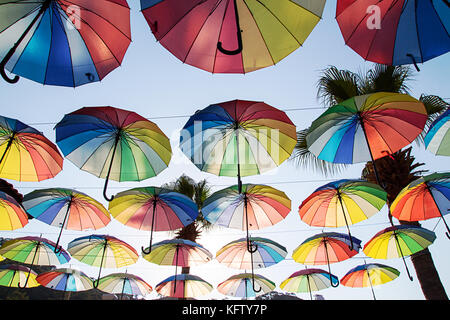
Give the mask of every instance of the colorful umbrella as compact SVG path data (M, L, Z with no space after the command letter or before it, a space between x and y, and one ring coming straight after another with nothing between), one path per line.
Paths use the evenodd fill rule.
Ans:
M211 292L213 288L211 284L199 277L191 274L181 274L175 280L175 276L171 276L162 281L156 285L155 290L160 294L164 296L174 297L179 298L191 298L199 296L203 296ZM174 289L176 281L176 291Z
M450 156L450 110L449 108L435 120L430 127L424 138L426 149L436 155Z
M41 0L32 2L26 1L7 2L3 1L0 5L0 59L0 71L4 79L10 83L16 83L19 79L18 75L11 79L5 74L5 68L13 73L43 84L74 87L88 83L102 80L105 76L121 64L127 49L131 41L130 18L130 11L126 0L106 0L90 1L74 0L69 2L62 0Z
M69 255L63 248L59 248L57 255L54 251L56 247L55 243L41 237L26 236L4 241L0 248L0 255L11 260L27 264L31 266L35 265L42 266L50 266L64 264L71 260ZM25 283L22 287L26 286L31 274L31 270Z
M401 257L407 271L409 279L412 281L413 279L410 274L406 264L405 257L423 250L433 243L436 238L435 232L416 226L408 225L398 225L389 227L379 232L374 236L364 245L363 252L369 257L376 259L388 259Z
M18 120L0 116L0 177L20 181L40 181L52 178L58 174L62 169L63 163L63 159L56 145L46 138L42 133Z
M51 289L67 292L75 292L84 291L88 290L93 289L93 283L91 279L85 274L81 271L68 268L61 268L53 270L39 274L36 279L41 285Z
M94 288L98 287L100 277L102 268L118 268L134 264L138 259L138 254L135 249L125 242L112 236L106 235L91 235L73 239L68 245L68 250L72 257L84 263L92 266L99 267L99 272L97 280L94 281Z
M256 283L261 290L257 291L261 294L267 293L273 291L276 286L274 282L261 275L255 274L243 273L241 274L233 275L226 280L222 282L217 286L217 290L221 293L228 296L237 297L241 297L245 298L257 296L257 292L253 290L252 280Z
M20 204L12 197L6 193L0 190L0 230L15 230L23 227L28 224L28 216Z
M65 156L78 167L101 178L105 178L104 193L105 200L112 201L106 195L106 190L109 178L116 181L140 181L157 175L168 166L172 153L169 139L154 123L139 115L134 112L112 107L85 107L65 115L56 126L56 141Z
M450 39L449 35L450 27L448 23L450 19L450 5L448 1L392 0L382 1L362 0L337 0L336 18L346 44L366 60L387 65L395 65L414 64L418 70L417 63L422 63L450 51Z
M345 234L333 232L324 232L326 233L321 233L308 238L301 243L293 252L292 256L295 261L307 265L328 265L328 271L331 275L331 269L330 264L340 262L348 259L359 253L361 246L361 241L355 237L351 237ZM330 278L330 283L332 287L337 287L338 284L334 283ZM351 245L353 242L353 248Z
M306 269L295 272L291 275L280 284L280 288L286 291L291 292L297 293L302 292L309 292L312 301L312 291L319 291L330 287L330 284L333 284L333 287L337 287L339 284L339 279L335 276L321 269Z
M377 300L374 293L373 286L381 285L391 281L395 279L399 276L400 272L396 269L382 264L376 263L371 263L367 264L360 265L354 268L347 272L341 280L341 284L348 287L366 287L370 286L374 300Z
M427 220L432 218L441 217L447 229L446 235L450 239L450 230L443 216L450 212L450 172L446 173L436 173L424 176L412 182L402 189L390 206L392 216L402 221L418 221Z
M183 194L167 189L155 187L140 187L118 193L109 204L109 209L113 217L124 225L138 229L151 231L149 249L140 248L144 254L150 254L152 247L153 231L167 231L179 229L194 222L198 215L198 207L191 199Z
M4 265L0 265L0 286L20 288L30 288L39 286L40 284L36 281L37 273L25 266L20 265L16 264L8 264ZM21 283L25 283L25 285L21 285Z
M144 280L140 277L132 274L126 273L113 273L101 278L99 281L97 289L101 290L101 291L113 294L120 294L121 298L122 298L124 294L131 295L138 295L145 296L149 294L153 290L151 286Z
M105 227L110 221L110 215L103 205L94 199L83 193L71 189L59 188L51 188L47 189L42 189L33 191L25 195L23 201L23 206L31 216L51 226L60 227L60 232L56 244L58 246L63 229L76 230L80 230L97 229Z
M157 41L180 60L185 63L213 73L245 73L276 64L303 44L320 19L325 5L325 0L308 1L302 0L289 1L285 0L274 1L264 0L257 1L239 0L185 0L182 4L175 0L141 0L141 10L149 25Z
M379 92L372 94L357 96L344 101L330 108L313 122L306 137L308 149L321 160L337 163L355 163L372 161L393 153L411 143L423 131L427 118L427 112L423 103L408 95L397 93ZM374 166L376 176L379 184L378 172Z
M351 237L349 226L369 218L381 210L387 200L387 193L379 186L363 180L355 180L343 179L329 183L318 188L306 199L302 203L299 208L300 219L309 225L321 227L340 227L345 225L348 231L348 235Z

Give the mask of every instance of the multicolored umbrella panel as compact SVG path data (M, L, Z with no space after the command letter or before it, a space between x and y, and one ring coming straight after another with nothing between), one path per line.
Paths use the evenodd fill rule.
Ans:
M182 62L213 73L246 73L276 64L303 44L306 39L320 20L326 0L307 1L301 0L290 1L250 0L184 0L182 4L176 0L141 0L141 11L150 27L157 41Z
M63 229L78 230L100 229L108 225L111 219L109 213L100 202L83 193L71 189L61 188L50 188L46 189L39 189L25 195L23 201L23 206L29 214L38 220L52 226L59 227L60 231L56 244L58 246Z
M97 289L108 293L115 294L119 294L122 300L124 295L143 296L150 294L153 289L148 283L139 276L127 273L114 273L103 277L100 279L98 284Z
M337 0L336 18L346 44L366 60L387 65L397 65L414 64L418 71L417 63L422 63L444 54L450 50L449 24L450 16L450 7L448 1L392 0L383 1L357 0Z
M36 278L37 277L37 273L31 269L25 266L17 264L7 264L3 265L0 265L0 286L8 287L21 288L31 288L36 287L40 285Z
M436 173L424 176L412 182L400 191L396 198L392 203L390 207L392 216L396 217L398 220L407 221L420 221L435 218L442 218L447 230L446 235L450 239L450 229L445 220L444 216L450 212L450 172L444 173Z
M171 276L162 281L156 285L155 290L161 295L170 297L181 298L193 298L199 296L203 296L209 294L213 290L213 286L209 283L198 276L190 274L180 274L175 280L175 276ZM174 289L176 281L176 291Z
M88 290L93 289L93 283L91 279L84 272L77 270L69 268L58 268L60 269L51 270L47 272L40 273L36 278L36 281L42 285L48 288L55 290L67 292L75 292L84 291Z
M62 170L63 164L63 159L56 145L49 140L39 131L15 119L0 116L0 178L10 179L18 181L27 181L34 182L49 179L54 177ZM0 11L2 6L7 4L0 4Z
M435 120L434 120L424 138L426 149L436 155L446 156L450 156L450 108L446 108L448 109L442 114Z
M113 200L106 196L106 190L109 179L117 181L140 181L157 175L168 166L172 153L169 139L159 128L156 124L131 111L107 106L108 107L85 107L65 115L61 121L55 126L57 143L64 155L79 168L105 180L104 196L107 201Z
M0 230L14 230L22 228L28 224L28 216L21 205L12 197L6 193L0 190Z
M263 276L257 274L243 273L241 274L233 275L224 281L218 284L217 290L224 295L235 297L241 297L247 299L255 296L273 291L276 287L275 283ZM256 292L252 289L254 288L253 281L260 290Z
M1 2L0 9L0 72L4 79L10 83L16 83L21 76L42 84L73 87L102 80L108 74L121 64L131 40L130 17L130 10L126 0L103 0L91 1L73 0L69 2L62 0L40 0L32 2L27 1ZM17 75L12 79L7 76L5 69Z
M178 229L190 224L195 221L199 213L197 206L192 199L183 194L168 189L156 187L139 187L118 193L109 204L109 209L112 216L118 221L127 226L142 230L151 230L150 243L147 249L141 248L143 254L149 254L152 249L153 231L169 231Z

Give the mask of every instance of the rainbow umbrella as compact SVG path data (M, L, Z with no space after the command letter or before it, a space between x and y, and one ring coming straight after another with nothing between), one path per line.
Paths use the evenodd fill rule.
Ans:
M395 65L414 64L418 70L417 63L422 63L450 51L449 23L450 19L450 5L448 1L392 0L381 1L363 0L337 0L336 18L346 44L366 60L387 65Z
M21 205L12 197L6 193L0 190L0 230L13 230L21 228L28 224L28 216Z
M341 284L347 287L366 287L370 286L374 300L377 300L374 293L373 286L381 285L391 281L397 278L401 274L398 270L392 267L377 263L370 263L357 266L348 271L341 279Z
M70 259L69 254L63 249L59 247L58 249L58 253L55 253L56 244L44 238L40 237L27 236L4 241L0 248L0 255L11 260L27 264L31 267L34 265L43 266L53 266L67 263ZM26 286L31 275L31 268L27 278L27 279L22 287Z
M337 163L357 163L375 160L396 152L412 142L423 131L427 118L427 112L423 103L408 95L397 93L379 92L371 94L356 96L329 108L318 118L312 124L306 137L308 149L321 160ZM379 184L381 185L375 165L374 164L375 173Z
M450 156L450 110L449 108L442 114L435 120L434 120L425 136L424 140L426 149L436 155Z
M109 204L109 209L113 217L124 225L141 230L151 230L150 243L148 249L140 248L144 254L149 254L152 249L153 231L167 231L179 229L194 222L198 215L198 207L191 199L183 194L164 188L152 187L140 187L118 193Z
M436 238L435 232L416 226L408 225L399 225L397 226L392 226L382 230L375 235L364 245L363 252L369 257L376 259L388 259L401 257L407 271L409 279L413 281L406 264L405 257L421 251L423 250L433 243Z
M308 238L301 243L293 252L292 256L295 261L307 265L328 265L328 271L331 275L331 269L330 264L340 262L348 259L359 253L361 246L361 241L355 237L351 237L345 234L333 232L324 232L326 233L321 233ZM339 286L330 278L330 284L333 288Z
M320 19L325 5L325 0L308 1L302 0L289 1L285 0L274 1L266 0L253 1L243 0L184 0L182 4L176 0L141 0L141 10L157 41L182 62L213 73L245 73L276 64L303 44Z
M25 195L23 201L23 206L31 216L49 225L53 226L60 227L60 232L56 244L56 248L59 243L63 229L76 230L82 230L97 229L105 227L110 221L110 215L103 205L94 199L85 194L72 189L60 188L47 188L33 191Z
M450 172L445 173L436 173L421 177L412 182L402 189L390 206L392 216L402 221L420 221L438 217L442 218L447 230L446 235L450 239L450 230L443 216L450 212Z
M86 274L81 271L69 268L58 268L60 269L51 270L40 274L35 278L41 285L51 289L67 292L75 292L84 291L88 290L93 289L93 282Z
M369 218L381 210L386 203L387 199L387 193L379 186L363 180L355 180L343 179L329 183L318 188L306 199L302 203L299 208L299 214L301 219L310 226L327 227L340 227L345 225L348 231L348 235L351 236L349 225L358 223ZM351 249L353 244L351 242Z
M36 287L40 285L36 278L37 277L37 273L29 268L28 267L16 264L7 264L5 265L0 265L0 286L20 288L29 288ZM21 283L25 283L25 285L21 285Z
M125 242L115 237L107 235L90 235L77 238L71 241L68 245L68 250L72 257L84 263L92 266L99 267L99 272L97 280L94 281L94 288L98 288L102 268L118 268L131 265L137 262L139 256L135 249Z
M99 281L97 289L107 293L116 294L120 294L122 299L124 294L130 295L138 295L145 296L149 294L153 290L151 286L144 280L139 276L127 273L115 273L102 277Z
M154 123L139 115L134 112L112 107L85 107L65 115L61 121L55 126L56 132L56 141L65 156L79 168L101 178L105 178L104 196L107 201L113 200L105 195L109 178L116 181L140 181L157 175L168 166L172 153L169 139Z
M130 10L126 0L103 0L91 1L73 0L69 2L62 0L40 0L36 1L21 1L7 2L3 1L0 5L0 65L0 73L5 80L10 83L16 83L20 76L43 84L73 87L101 80L109 73L121 64L127 49L131 41L130 18ZM12 80L6 74L5 69L17 75Z
M40 181L52 178L58 174L62 169L63 165L63 159L55 144L46 138L42 133L18 120L1 116L0 117L0 177L20 181Z
M211 284L199 277L195 275L189 274L181 274L175 280L175 276L171 276L162 281L156 285L155 289L160 295L179 298L191 298L199 296L204 296L211 292L213 288ZM175 286L177 289L173 290Z
M258 294L253 289L252 281L257 284L260 289L258 292L261 294L267 293L273 291L276 286L274 282L261 275L255 274L253 275L249 273L243 273L234 275L217 285L217 290L224 295L235 297L242 297L246 298L250 297L254 297Z
M296 272L291 275L280 284L280 288L286 291L291 292L297 293L302 292L309 292L312 301L312 291L319 291L330 287L330 283L336 288L339 284L339 280L336 276L329 273L321 269L314 268L316 269L307 269L301 270Z

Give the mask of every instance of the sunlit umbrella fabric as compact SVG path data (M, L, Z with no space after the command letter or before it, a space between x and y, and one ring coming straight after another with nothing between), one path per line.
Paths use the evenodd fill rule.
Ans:
M280 288L286 291L291 292L297 293L304 292L310 292L319 291L330 287L330 282L338 286L339 282L337 277L324 270L315 268L306 269L295 272L292 274L280 284Z
M446 156L450 156L450 109L448 109L434 121L430 127L424 138L426 149L436 155Z
M398 270L392 267L385 265L377 263L371 263L367 264L359 265L350 270L343 276L341 280L341 284L348 287L368 287L381 285L391 281L397 278L401 274Z
M292 52L302 45L321 18L326 0L307 1L301 0L280 0L276 1L262 0L185 0L182 4L176 0L141 0L141 10L158 42L184 63L214 73L245 73L276 64Z
M54 290L70 292L78 292L93 289L93 283L91 279L83 272L78 270L67 268L58 268L60 269L51 270L47 272L40 273L36 278L36 279L41 285Z
M127 273L114 273L106 276L102 277L99 281L97 289L101 290L101 291L113 294L122 294L146 296L153 290L151 286L144 280L140 277L136 275Z
M37 273L29 268L28 267L16 264L8 264L4 265L0 265L0 286L11 287L18 288L16 287L25 288L31 288L36 287L40 285L40 283L36 281Z
M209 283L198 276L190 274L182 274L175 276L171 276L162 281L156 285L155 290L160 294L164 296L174 297L179 298L191 298L199 296L203 296L209 294L213 290L213 286ZM177 289L174 291L174 287Z
M235 297L243 297L245 298L252 297L273 291L276 287L275 283L263 276L257 274L244 273L240 274L234 275L224 281L218 284L217 289L219 292L225 295ZM258 292L254 291L254 285L262 290Z
M57 146L43 135L42 133L18 120L0 116L0 177L20 181L27 181L34 182L49 179L54 177L62 170L63 164L63 158L59 152Z
M0 230L13 230L21 228L28 224L28 218L27 214L16 200L5 192L0 191Z

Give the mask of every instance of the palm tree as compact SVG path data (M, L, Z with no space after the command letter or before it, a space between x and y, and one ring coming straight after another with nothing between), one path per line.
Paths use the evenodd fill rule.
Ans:
M412 68L404 66L395 66L377 65L366 73L355 73L348 70L339 70L334 65L324 70L318 82L318 99L326 107L332 106L355 96L377 92L392 92L409 94L408 82L412 79ZM424 164L414 162L414 158L411 154L411 146L390 156L375 160L375 164L388 194L388 205L393 201L403 187L420 176L424 171L416 169ZM448 300L446 293L433 262L430 252L427 249L411 256L412 261L425 298L432 300ZM320 171L324 174L337 173L342 169L344 165L336 165L317 159L314 154L307 150L306 139L309 128L298 132L298 140L292 159L301 165L307 165ZM431 95L423 95L418 99L423 102L427 110L428 118L424 133L435 118L450 105L438 97ZM362 173L362 178L374 183L377 183L372 162L368 162ZM423 143L423 134L416 139L416 143ZM411 224L411 222L400 221L401 224ZM420 226L416 221L414 224Z

